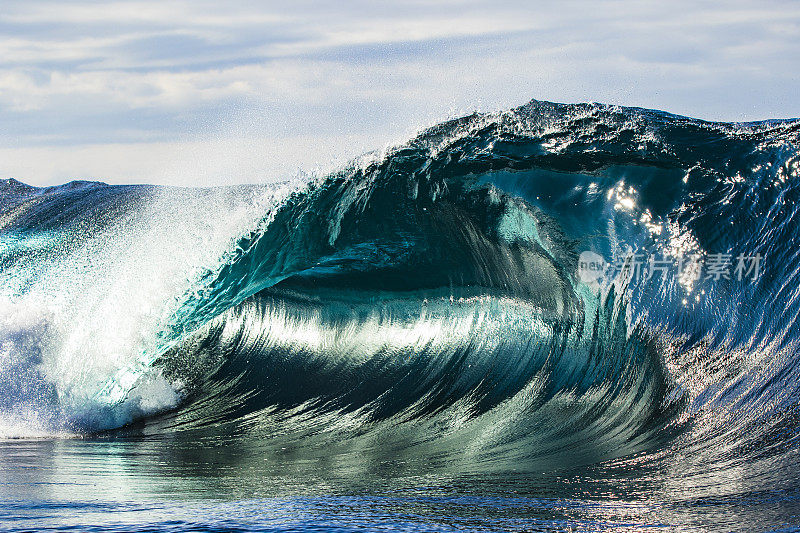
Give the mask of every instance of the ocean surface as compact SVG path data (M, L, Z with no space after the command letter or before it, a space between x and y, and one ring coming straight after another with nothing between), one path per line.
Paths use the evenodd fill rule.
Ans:
M534 101L515 110L468 116L432 127L403 145L365 156L334 174L261 185L199 189L78 182L40 189L11 179L0 181L0 531L486 531L795 530L800 527L800 120L777 120L742 124L712 123L650 110L591 104L567 105Z

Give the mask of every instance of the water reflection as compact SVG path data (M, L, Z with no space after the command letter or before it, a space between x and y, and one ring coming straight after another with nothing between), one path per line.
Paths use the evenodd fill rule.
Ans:
M238 441L188 440L176 437L155 439L116 438L95 440L19 441L1 443L0 519L8 530L55 528L82 530L90 525L126 531L132 524L183 530L202 528L312 528L325 526L334 529L393 527L432 530L476 529L481 530L593 529L636 530L644 525L673 528L726 529L749 523L757 529L776 528L800 512L797 491L787 481L799 473L797 457L782 457L703 471L695 463L659 460L659 456L645 456L594 466L537 473L481 475L429 469L393 458L266 447L255 449Z

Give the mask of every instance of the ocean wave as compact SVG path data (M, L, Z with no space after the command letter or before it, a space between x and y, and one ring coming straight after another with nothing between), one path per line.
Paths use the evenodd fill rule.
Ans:
M298 184L195 190L79 183L43 190L8 181L3 187L0 226L4 326L0 346L0 409L20 435L19 420L30 419L30 429L82 433L113 430L152 436L181 431L268 442L305 442L309 446L348 446L352 453L379 445L418 460L472 468L525 469L565 463L593 463L618 458L642 462L684 456L687 470L790 451L796 438L798 310L798 121L714 124L647 110L590 104L564 105L536 101L508 112L465 117L429 129L408 143L329 175ZM581 253L588 250L611 263L621 249L646 257L760 257L763 271L750 277L665 275L587 280L579 275Z

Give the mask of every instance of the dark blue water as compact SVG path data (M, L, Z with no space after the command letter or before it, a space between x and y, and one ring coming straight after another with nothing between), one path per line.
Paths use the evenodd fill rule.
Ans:
M7 180L0 190L0 529L14 531L37 529L149 531L340 530L506 531L627 529L774 530L800 525L797 509L798 299L799 122L789 121L735 124L710 123L650 110L534 102L509 112L465 117L430 129L405 145L310 182L209 189L127 186L80 182L42 189Z

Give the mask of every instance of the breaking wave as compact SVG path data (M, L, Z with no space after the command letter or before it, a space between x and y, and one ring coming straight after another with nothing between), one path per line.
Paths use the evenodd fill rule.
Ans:
M390 453L431 467L445 465L463 470L521 470L609 461L672 464L677 456L686 472L705 472L789 456L797 439L799 278L798 237L799 122L791 120L731 125L705 122L655 111L590 104L566 105L535 101L509 112L469 116L433 127L404 145L366 158L337 173L298 183L212 189L187 189L78 182L40 190L9 179L0 190L0 437L109 433L155 437L176 432L193 432L265 446L294 444L346 453ZM762 271L747 277L659 275L588 279L579 276L581 252L589 251L611 263L622 248L646 258L760 257Z

